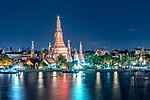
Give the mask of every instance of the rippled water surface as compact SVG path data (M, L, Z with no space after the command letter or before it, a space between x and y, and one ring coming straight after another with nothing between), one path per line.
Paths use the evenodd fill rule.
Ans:
M82 72L81 72L77 74L73 74L57 72L32 72L28 73L22 72L20 76L13 74L12 75L6 74L0 74L0 100L150 100L150 73L145 73L147 74L137 72L133 74L134 73L128 72L108 72L104 73L96 72L98 73L90 72L85 73L87 74L82 74Z

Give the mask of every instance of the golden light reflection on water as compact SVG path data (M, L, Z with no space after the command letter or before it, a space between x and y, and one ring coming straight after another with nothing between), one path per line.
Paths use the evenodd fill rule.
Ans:
M96 94L102 93L102 87L101 78L101 74L102 73L98 72L96 74L96 81L95 79L96 83L95 86L95 90ZM102 97L99 97L95 99L100 100L104 98Z
M118 76L118 72L114 72L113 79L113 98L114 100L119 99L120 99L120 94L121 94L119 81Z
M39 96L39 98L41 98L44 90L44 83L43 72L36 73L39 75L37 76L38 78L37 77L38 81L37 79L38 85L37 89L38 91L37 92Z
M43 72L39 72L38 75L38 87L41 88L43 87Z
M116 84L114 85L118 84L118 73L116 72L114 72L114 79L113 84Z
M53 76L57 76L57 73L55 72L53 72Z
M97 72L96 75L96 83L97 85L101 84L100 73L101 72Z

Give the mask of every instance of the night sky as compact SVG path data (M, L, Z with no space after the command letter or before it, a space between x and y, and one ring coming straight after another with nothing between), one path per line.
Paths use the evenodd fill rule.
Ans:
M83 44L83 49L93 49L106 47L104 48L109 49L114 49L118 48L119 49L141 47L150 48L150 0L0 0L0 47L9 47L11 46L17 48L21 48L25 46L30 46L32 40L35 41L36 49L48 48L48 41L53 43L53 39L56 25L56 18L58 14L61 19L62 26L64 39L66 44L68 39L71 41L71 47L78 48L80 40Z

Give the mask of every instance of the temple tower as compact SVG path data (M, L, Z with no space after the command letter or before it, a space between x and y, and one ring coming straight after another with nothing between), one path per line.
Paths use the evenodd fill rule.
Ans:
M61 54L66 57L67 62L68 60L68 49L65 45L64 43L62 30L61 27L60 17L58 15L57 20L57 22L56 29L54 37L54 42L52 48L53 56L56 61L57 59L57 57Z
M85 62L85 59L83 55L82 44L80 41L79 50L79 58L80 62Z
M68 62L72 62L71 50L70 45L70 40L68 40Z
M34 53L34 41L32 41L31 50L31 58L33 58L35 54Z
M74 61L78 61L78 63L80 63L79 58L78 52L75 48L74 59Z

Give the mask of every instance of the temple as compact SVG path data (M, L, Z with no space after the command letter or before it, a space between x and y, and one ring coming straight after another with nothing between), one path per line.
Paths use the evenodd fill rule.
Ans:
M49 43L48 48L48 55L46 59L44 59L45 63L47 63L48 65L48 63L52 65L52 64L54 65L56 64L57 58L60 54L61 55L65 56L67 62L71 62L75 61L75 63L76 61L75 66L81 66L85 61L85 60L82 48L82 44L80 41L79 47L79 51L75 49L74 55L71 49L70 40L68 40L68 45L66 46L63 39L63 33L62 31L60 18L58 15L57 19L56 30L55 29L54 40L53 45L50 44L52 43ZM54 62L55 64L53 64Z
M57 59L57 58L60 54L66 57L67 62L68 60L68 48L65 46L63 38L63 33L61 27L60 17L58 15L57 20L57 22L56 29L54 37L54 42L52 47L53 57L56 61Z

